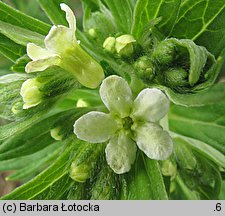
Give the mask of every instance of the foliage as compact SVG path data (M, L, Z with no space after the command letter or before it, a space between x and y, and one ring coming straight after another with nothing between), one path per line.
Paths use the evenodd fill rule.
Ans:
M26 47L28 43L34 43L43 47L44 39L50 30L51 25L25 14L0 1L0 53L11 61L11 70L1 70L1 74L15 74L14 80L2 82L0 77L0 117L8 122L0 127L0 171L10 170L15 171L6 180L22 180L24 184L1 199L164 199L224 199L225 141L225 83L218 83L217 79L224 63L225 43L225 0L208 0L204 1L188 0L183 1L179 0L126 0L122 1L116 0L82 0L83 14L83 29L76 32L76 36L80 42L80 46L102 66L106 77L113 74L118 75L127 80L135 96L143 89L149 87L157 87L166 93L171 102L168 118L170 133L174 141L174 151L168 160L162 161L151 160L139 151L134 164L130 172L120 175L115 174L106 163L104 153L104 144L96 151L96 144L91 144L78 140L73 132L73 125L76 119L90 111L105 111L97 90L91 90L82 86L62 69L56 66L47 69L40 73L26 74L25 67L30 60L26 53ZM40 90L43 94L42 103L35 107L28 109L23 109L23 102L20 92L23 81L36 77L43 85ZM134 36L136 42L132 44L133 51L131 55L125 56L108 52L102 46L107 37L116 38L125 34L130 34ZM60 10L60 1L46 0L36 0L53 25L68 25L66 20L65 13ZM70 176L70 168L72 164L89 166L88 179L84 182L74 181ZM60 136L62 140L56 141L51 134L51 129L60 128ZM77 106L83 100L87 106Z

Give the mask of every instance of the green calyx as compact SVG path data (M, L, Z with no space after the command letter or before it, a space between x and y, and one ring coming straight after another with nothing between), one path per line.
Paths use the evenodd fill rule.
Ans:
M186 71L182 68L176 68L172 69L172 68L166 71L164 71L165 82L166 84L167 85L171 87L188 86L188 79L187 81L188 76L188 72Z
M164 40L157 45L152 54L152 59L157 63L160 65L168 65L172 63L176 58L176 45L172 42L174 41Z
M142 56L135 62L134 66L136 70L136 74L146 83L147 83L153 80L155 76L155 67L151 59L147 56Z
M150 56L148 57L145 55L141 57L135 62L134 66L136 70L138 75L146 84L150 84L155 83L160 85L164 85L176 91L183 92L190 92L200 90L206 88L210 85L210 80L215 80L216 76L218 75L217 64L213 55L207 51L204 47L196 45L192 40L186 39L182 39L170 38L164 40L160 42L155 42L152 49L151 53L146 53Z

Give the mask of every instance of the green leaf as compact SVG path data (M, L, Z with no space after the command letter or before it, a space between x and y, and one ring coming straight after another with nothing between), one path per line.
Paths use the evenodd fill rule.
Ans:
M177 146L175 147L186 146L186 149L190 151L192 149L193 149L197 152L198 152L206 158L207 158L212 161L219 166L223 168L225 168L225 155L224 155L220 152L214 148L198 140L176 134L174 134L174 140L176 145ZM190 153L185 152L187 151L183 151L183 156L184 156L182 160L187 160L188 167L191 163L190 162L195 159L190 157L187 159L188 154L190 155ZM182 167L184 167L183 164ZM192 153L191 155L193 155ZM194 164L193 162L192 164Z
M186 38L194 40L198 44L204 46L212 53L217 57L218 57L225 46L225 25L224 21L225 17L225 2L222 0L209 0L203 1L197 0L187 0L182 2L177 20L173 30L170 35L174 37L181 38Z
M9 160L1 161L0 162L0 171L1 171L19 170L25 167L30 165L30 164L38 161L50 155L61 146L62 146L62 143L60 142L56 142L52 144L43 149L42 150L30 155L26 156L20 156Z
M50 25L31 17L7 5L1 1L0 2L0 12L1 14L0 19L1 21L9 23L16 26L31 30L32 31L39 33L43 35L47 35L48 31L49 33Z
M93 185L91 189L91 195L90 199L93 200L115 200L119 198L120 192L120 179L118 175L114 173L110 167L107 164L105 160L103 160L103 163L106 165L103 165L100 171L97 175L97 178Z
M133 168L125 177L126 181L123 183L122 188L122 199L135 200L164 200L168 199L166 191L161 172L159 166L158 162L154 160L152 160L143 155L139 152L138 156L137 156L135 164Z
M26 53L25 55L24 55L16 60L15 64L11 67L11 70L17 72L25 72L25 67L27 63L31 61L31 60L27 55Z
M225 83L219 83L215 85L214 85L210 88L206 90L200 92L194 93L189 93L183 94L177 93L170 89L165 87L158 87L163 90L164 90L167 95L172 102L178 105L187 106L200 106L217 103L218 102L224 100L225 100Z
M49 146L52 148L52 151L47 154L45 152L45 156L43 153L39 160L35 161L34 160L30 163L28 163L26 162L22 168L18 170L14 173L8 176L7 176L6 180L21 180L33 177L35 175L38 173L45 167L51 162L56 159L59 154L59 147L63 146L62 145L62 143L57 143L57 145L53 144Z
M39 45L43 45L44 41L44 36L36 32L31 31L5 22L0 21L0 32L7 37L16 43L25 46L29 43L31 42L36 44Z
M197 161L197 166L193 169L189 170L187 169L183 169L183 167L179 167L178 169L179 175L187 187L198 194L199 199L218 199L219 191L220 193L221 183L221 177L220 172L217 166L207 159L203 157L199 154L193 151L196 157Z
M22 56L26 53L26 49L25 47L18 44L14 42L8 38L1 34L0 35L0 53L4 55L6 57L10 59L11 61L16 62L16 60Z
M82 144L77 142L72 139L68 140L64 142L67 143L67 147L60 157L48 168L43 172L37 176L32 180L18 188L11 193L2 198L2 199L7 200L12 200L10 199L16 200L41 199L50 198L50 196L51 192L58 193L58 197L59 196L66 191L64 190L68 190L68 186L67 181L65 183L65 177L67 180L68 173L68 168L73 158L71 156L80 146ZM71 181L69 181L70 185ZM63 190L61 189L59 188L63 188ZM52 198L55 196L51 197Z
M61 25L59 24L66 26L68 25L67 20L66 22L65 12L62 11L60 7L60 2L61 4L62 0L37 0L41 7L49 18L54 25Z
M145 29L145 28L150 21L155 19L159 17L162 17L162 19L158 26L158 27L162 32L166 36L168 36L174 25L177 15L181 1L179 0L173 0L169 1L163 0L138 0L136 4L134 15L134 20L132 29L132 33L136 38L140 38L143 33Z
M198 107L185 107L173 105L170 110L169 119L170 129L175 132L179 134L199 140L206 143L219 151L225 155L225 132L224 134L225 128L225 101L221 101L213 104L205 105Z
M111 13L103 4L99 3L99 10L92 12L91 9L87 3L85 2L83 6L84 8L84 14L83 23L84 31L91 37L98 42L101 46L102 48L103 43L108 36L113 35L117 32L116 27L116 25ZM91 36L89 30L93 32Z
M101 3L100 0L80 0L87 5L91 10L91 11L95 11L99 9L99 4Z
M131 32L132 18L133 14L131 1L129 0L123 0L122 4L121 1L122 0L104 0L104 1L108 7L112 14L118 27L119 31L120 31L125 34L126 33L130 34L129 33Z

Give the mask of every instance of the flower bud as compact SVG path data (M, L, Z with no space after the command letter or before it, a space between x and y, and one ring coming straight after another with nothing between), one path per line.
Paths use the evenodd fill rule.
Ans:
M90 171L91 167L86 164L82 164L77 166L77 164L73 162L71 165L70 173L70 177L74 180L81 183L85 182L90 176Z
M130 35L126 34L116 38L116 45L115 43L116 52L121 56L128 56L132 55L134 50L133 47L133 43L136 42L136 41L132 35Z
M58 127L51 129L50 132L51 137L56 140L59 141L63 139L63 135L60 134L60 127Z
M77 104L76 102L76 107L88 107L89 105L86 101L82 99L78 99Z
M176 176L177 172L177 167L175 161L174 163L168 159L169 160L161 161L161 170L163 175L166 176L171 176L173 178Z
M17 102L13 104L11 109L12 113L16 115L16 114L20 113L20 112L22 109L22 102Z
M140 57L135 63L134 66L136 70L138 76L146 83L147 83L154 79L155 75L155 67L154 67L150 58L146 56L144 56Z
M173 68L175 69L170 69L166 71L164 71L165 81L168 86L171 87L185 86L188 85L188 72L186 71L182 68Z
M20 91L20 95L22 96L24 102L23 109L27 109L36 106L42 102L42 94L39 89L41 85L41 83L37 81L37 79L36 78L32 78L27 80L23 83Z
M163 40L165 41L160 42L156 47L152 54L152 57L154 60L155 61L162 65L167 65L172 63L176 58L176 48L175 44L171 41L167 40Z
M93 38L96 38L97 37L96 30L93 28L92 28L88 30L88 34Z
M116 38L114 37L110 37L106 38L106 39L103 44L103 48L107 51L111 53L115 53L117 51L115 50Z

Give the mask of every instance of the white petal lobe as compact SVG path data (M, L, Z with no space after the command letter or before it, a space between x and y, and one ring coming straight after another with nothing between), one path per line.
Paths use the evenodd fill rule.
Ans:
M36 45L33 43L28 43L27 46L27 53L29 57L33 60L45 59L51 57L55 55L55 54L51 52L51 51Z
M101 113L103 112L92 111L82 116L75 122L74 127L74 132L77 136L79 139L92 143L99 143L107 141L114 134L117 129L117 124L109 114Z
M112 168L114 172L118 174L122 174L127 172L131 169L131 165L134 163L136 156L136 143L124 134L122 133L118 136L116 136L111 139L105 150L106 154L106 158L108 165Z
M60 6L62 10L66 12L66 18L68 22L69 26L69 27L73 32L74 34L76 30L76 18L73 12L68 5L67 5L63 3L61 3Z
M132 127L135 131L136 135L135 139L138 146L140 150L142 150L149 158L157 160L164 160L168 158L171 154L173 150L173 142L168 132L164 131L160 126L154 123L144 123L140 124L137 124Z
M105 105L112 113L116 113L117 114L121 117L126 117L129 115L132 104L132 93L130 88L127 82L122 78L115 75L112 75L103 80L103 81L100 88L100 95L102 100Z
M169 100L163 92L155 88L149 89L151 88L146 88L140 92L136 99L135 99L133 108L132 115L135 119L147 121L152 122L156 122L163 118L166 114L168 112L169 106Z

